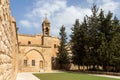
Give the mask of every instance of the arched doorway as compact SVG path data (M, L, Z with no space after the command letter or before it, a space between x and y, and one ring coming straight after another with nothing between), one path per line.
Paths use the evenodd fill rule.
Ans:
M44 61L44 57L43 56L38 50L32 49L33 50L29 50L29 51L25 53L23 61L23 69L21 70L31 72L32 71L33 72L37 72L42 71L43 73L44 69L44 65L45 67Z
M44 65L43 67L43 61L41 60L39 64L41 65L39 65L41 70L42 68L43 70Z

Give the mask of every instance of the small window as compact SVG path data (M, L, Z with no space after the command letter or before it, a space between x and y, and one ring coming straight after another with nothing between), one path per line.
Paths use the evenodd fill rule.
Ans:
M59 56L59 53L57 53L57 56Z
M35 60L32 60L32 66L35 66Z
M54 48L57 48L57 46L58 45L54 44Z
M22 42L18 42L18 45L22 44L20 43Z
M28 44L31 44L31 41L28 41Z
M24 66L27 66L27 60L24 60Z

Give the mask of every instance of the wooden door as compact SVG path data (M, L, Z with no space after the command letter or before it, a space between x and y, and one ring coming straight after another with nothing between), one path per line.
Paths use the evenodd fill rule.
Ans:
M40 61L40 69L43 69L43 61Z

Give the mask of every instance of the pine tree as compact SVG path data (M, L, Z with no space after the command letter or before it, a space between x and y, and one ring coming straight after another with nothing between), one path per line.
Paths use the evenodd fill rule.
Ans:
M72 45L72 51L73 55L72 59L74 64L77 65L78 65L78 69L80 65L81 66L83 66L87 64L86 58L88 51L88 45L87 47L88 42L87 27L86 28L87 25L86 18L84 18L84 23L80 25L79 20L76 20L74 27L72 29L71 39Z
M118 30L119 26L120 27L118 18L115 16L113 21L112 19L112 30L111 31L112 35L112 39L110 43L110 49L112 56L111 54L110 65L115 67L116 70L114 71L120 71L120 32Z
M84 18L84 20L80 25L79 20L76 20L75 23L74 27L72 28L71 39L72 46L71 49L73 54L72 59L74 64L80 66L85 66L83 65L89 66L93 65L93 69L99 69L99 66L102 66L103 68L103 70L108 71L114 70L115 71L120 71L120 24L118 18L115 16L113 19L113 12L112 14L109 10L108 14L105 15L103 10L101 9L100 13L98 10L99 10L96 5L93 5L92 10L91 8L92 14L89 18L88 16ZM110 67L112 68L109 68Z
M80 49L79 38L80 33L79 35L80 28L80 24L78 18L75 22L74 27L72 27L71 41L72 44L71 48L73 56L72 54L72 60L73 64L78 65L79 70L80 69L79 66L80 66L82 61L81 60L80 50L81 51Z
M67 42L66 40L67 38L65 30L65 27L63 25L60 29L60 34L59 32L60 38L60 46L58 48L59 53L58 56L58 61L60 65L60 69L66 69L68 67L69 61L68 53L66 48Z
M113 66L114 63L115 66L115 62L113 63L115 57L115 54L119 54L119 50L118 46L120 46L119 41L118 43L119 37L119 31L116 30L119 28L119 22L116 16L113 21L112 18L112 12L111 14L110 10L106 16L105 18L102 10L100 13L100 23L101 23L99 31L100 33L100 38L99 36L100 42L101 43L99 48L98 49L100 60L101 61L100 65L103 66L104 70L110 71L108 70L110 69L105 67L109 66L107 67L112 66Z
M91 65L93 65L93 69L95 69L95 64L96 66L99 62L99 53L97 51L98 48L100 43L99 42L99 30L98 30L100 26L99 21L98 10L99 10L96 5L93 5L92 9L91 7L92 14L89 18L88 16L88 24L89 32L88 30L89 36L90 45L89 43L90 54L91 60Z
M87 19L88 18L84 17L84 21L82 23L80 27L80 32L79 30L80 34L79 32L80 36L79 35L80 40L79 42L81 45L80 49L81 47L81 53L80 51L81 58L83 62L82 63L83 69L85 65L88 66L89 66L91 62L90 49L90 40L89 42L90 39L89 34L89 30L88 26Z

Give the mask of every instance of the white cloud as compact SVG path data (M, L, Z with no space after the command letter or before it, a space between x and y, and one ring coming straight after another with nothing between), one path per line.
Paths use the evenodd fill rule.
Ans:
M115 12L119 7L119 3L117 2L115 2L111 0L106 0L106 2L104 2L104 4L99 7L101 8L107 12L108 11L112 11L114 14Z
M94 2L94 0L87 0L87 2L93 4Z
M21 26L28 27L34 27L39 28L45 16L45 13L49 14L47 16L51 23L51 34L57 36L58 36L60 27L63 25L65 25L66 29L67 29L67 33L70 34L71 30L70 30L75 21L75 19L79 18L80 21L82 21L84 16L87 15L91 15L91 10L90 8L92 7L86 8L78 6L70 5L68 7L67 2L67 0L35 0L35 1L31 9L28 13L25 14L26 19L20 21L19 24L21 24ZM98 6L106 11L110 10L114 12L118 7L119 5L119 3L115 2L112 0L87 0L88 3L91 4L94 2L97 2Z
M21 20L19 23L22 25L20 26L30 27L31 25L31 23L27 20Z
M101 0L105 3L107 3L112 1L114 0Z
M91 10L86 8L87 9L83 9L79 7L70 6L72 7L66 7L64 11L62 11L54 16L53 15L52 23L53 21L52 25L53 24L52 28L55 28L52 30L53 34L53 35L57 33L54 33L54 31L59 32L60 27L63 25L66 27L66 30L69 35L71 31L71 28L73 25L75 21L75 20L79 18L80 21L82 21L85 15L91 15Z
M24 27L22 26L30 28L33 27L38 27L40 25L38 23L29 21L30 20L22 20L19 22L20 26Z
M33 17L37 16L37 18L39 14L41 16L39 17L44 17L45 13L49 14L48 15L48 17L49 17L55 13L56 12L65 8L66 6L66 1L64 0L53 0L55 1L49 0L45 0L47 1L41 0L37 0L33 7L32 11L26 15L26 16L30 17L28 16Z
M46 12L48 15L48 19L50 20L51 24L51 34L57 36L58 36L59 30L62 25L66 25L65 26L67 30L67 33L69 33L72 31L70 30L72 26L74 23L75 19L79 18L81 21L85 15L88 14L90 15L91 14L90 9L86 8L84 10L84 8L72 6L73 5L69 6L67 4L67 0L45 0L47 1L41 0L36 0L30 11L31 12L29 12L25 14L26 18L25 20L21 20L20 23L22 26L29 27L33 27L34 25L33 23L37 24L34 26L40 27L39 25L41 24L44 18Z
M120 3L114 0L87 0L88 3L93 4L93 3L97 5L99 8L104 10L106 14L108 11L112 11L113 13L117 13L116 12L120 5Z

